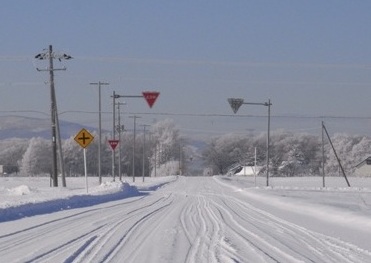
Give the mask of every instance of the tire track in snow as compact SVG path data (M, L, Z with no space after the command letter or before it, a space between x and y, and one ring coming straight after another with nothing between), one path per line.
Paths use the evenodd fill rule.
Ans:
M223 212L228 215L233 223L231 226L236 225L236 232L247 231L243 229L250 229L247 233L256 244L260 244L267 247L269 251L272 251L280 257L280 254L285 251L289 251L290 256L306 262L349 262L353 263L357 262L361 263L371 260L371 254L360 249L355 246L325 235L311 231L297 225L288 222L250 205L235 198L231 197L222 201L224 205L220 207ZM226 211L225 207L228 207L230 211ZM262 236L266 240L260 240ZM269 241L269 246L266 242Z
M56 244L51 244L46 247L42 247L37 251L23 251L24 261L37 262L70 262L66 259L77 258L83 258L88 254L97 251L99 252L102 248L99 242L109 240L110 236L114 235L115 231L121 227L126 221L137 217L138 213L141 213L149 207L155 205L164 199L160 198L156 200L151 199L147 205L142 205L127 212L126 217L123 218L123 213L120 208L126 206L128 202L112 205L107 208L111 211L108 217L104 216L102 221L100 218L94 222L82 225L77 223L79 219L83 222L89 222L90 217L95 214L99 214L101 209L93 209L80 213L50 221L10 234L4 235L4 244L8 245L3 248L6 253L11 252L11 247L28 247L28 244L43 239L48 239L52 240L57 236L63 237L64 234L75 237L71 238L69 242ZM65 229L69 229L68 233L64 233ZM16 250L11 253L18 253ZM60 254L67 255L62 257ZM93 229L90 226L95 225ZM75 253L78 251L79 256ZM94 235L94 241L92 238Z
M130 223L130 226L123 235L120 235L120 238L114 243L110 249L104 256L101 260L95 262L110 262L115 258L119 257L121 262L136 262L129 258L135 258L138 252L138 249L130 250L126 250L124 254L120 254L120 250L124 250L125 243L134 241L135 239L137 243L140 243L150 235L148 232L148 228L143 227L147 221L154 217L158 214L167 215L162 211L172 205L172 201L168 196L162 200L161 205L157 206L151 205L152 210L148 210L148 208L142 212L140 216L137 215L133 217L134 221ZM138 233L145 232L141 230L146 228L145 235L138 239L139 236Z
M101 231L94 242L84 250L81 250L77 261L86 262L104 262L115 255L115 251L117 251L121 244L124 243L126 238L127 238L128 234L134 226L140 222L136 219L139 217L143 218L167 205L168 204L162 205L162 203L167 200L164 198L160 198L152 201L147 204L134 209L129 211L124 214L120 211L118 211L113 215L110 216L110 223L106 225L104 231ZM125 235L121 235L121 233L126 231ZM160 208L156 207L160 204ZM157 209L154 211L151 209Z
M232 252L235 251L225 242L224 229L223 223L217 213L216 209L207 197L200 195L187 197L190 199L187 204L183 209L180 215L181 223L190 246L189 250L186 257L185 262L193 263L194 262L206 262L215 263L219 262L223 263L228 262L238 262L238 256Z

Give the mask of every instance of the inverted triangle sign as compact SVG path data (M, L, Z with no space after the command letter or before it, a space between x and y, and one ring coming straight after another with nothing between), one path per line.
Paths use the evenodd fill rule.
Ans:
M160 93L155 91L146 91L142 92L143 96L146 100L151 109L154 104Z
M108 142L110 145L112 149L112 150L116 150L115 149L119 143L119 140L108 140Z
M240 98L228 98L228 101L234 113L238 113L237 112L240 107L244 102L244 100Z

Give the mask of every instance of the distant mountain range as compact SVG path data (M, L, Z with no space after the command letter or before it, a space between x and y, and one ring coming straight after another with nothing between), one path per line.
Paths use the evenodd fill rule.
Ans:
M47 119L17 116L0 116L0 140L11 138L24 138L41 137L47 139L51 137L51 123L50 119ZM61 134L61 138L64 139L68 138L73 135L74 135L83 128L87 128L91 131L97 130L96 128L84 127L78 124L66 121L59 120Z

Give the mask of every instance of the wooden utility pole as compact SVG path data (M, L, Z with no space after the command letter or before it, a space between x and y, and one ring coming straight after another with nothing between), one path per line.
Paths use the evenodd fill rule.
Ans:
M57 58L58 60L65 59L71 59L72 57L65 54L57 55L53 53L52 45L49 45L49 48L47 52L36 55L35 58L40 60L49 59L49 68L43 70L38 68L36 69L39 71L49 71L50 79L49 84L50 82L51 110L51 121L52 143L52 167L51 174L53 182L53 186L56 187L58 186L58 178L57 155L57 129L58 123L56 97L55 93L54 80L54 71L59 70L66 70L65 66L64 68L54 69L53 64L53 59ZM62 171L62 178L63 186L66 186L64 175L64 171ZM63 162L63 158L61 146L60 144L60 156L61 162ZM60 134L58 131L58 137ZM63 165L60 166L63 167Z

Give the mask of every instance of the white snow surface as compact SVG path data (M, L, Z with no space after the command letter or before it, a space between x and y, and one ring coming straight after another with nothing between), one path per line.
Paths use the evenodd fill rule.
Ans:
M126 182L114 181L110 178L104 178L100 186L97 178L88 178L89 188L85 188L85 178L67 178L67 187L50 187L48 177L0 177L0 262L191 262L220 262L224 263L249 262L371 262L371 179L351 178L352 187L345 187L342 178L329 178L329 187L321 187L321 178L304 177L298 178L271 178L269 187L256 187L254 177L195 177L170 176L153 178L136 178L135 183L128 177ZM259 185L264 185L264 178L258 178Z

